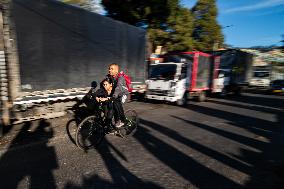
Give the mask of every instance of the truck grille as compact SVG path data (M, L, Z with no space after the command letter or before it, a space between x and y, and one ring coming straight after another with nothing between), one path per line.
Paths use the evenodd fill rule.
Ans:
M149 95L153 95L166 96L168 93L168 91L164 91L156 89L148 89L147 94Z

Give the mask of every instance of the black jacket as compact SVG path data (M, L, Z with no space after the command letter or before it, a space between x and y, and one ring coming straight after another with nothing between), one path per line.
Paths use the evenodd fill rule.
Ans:
M105 89L101 88L97 90L96 90L93 88L91 88L87 94L83 97L81 101L79 101L76 105L78 106L83 103L85 103L88 109L94 109L97 105L96 97L104 97L102 98L112 97L114 90L112 92L109 96L107 92Z

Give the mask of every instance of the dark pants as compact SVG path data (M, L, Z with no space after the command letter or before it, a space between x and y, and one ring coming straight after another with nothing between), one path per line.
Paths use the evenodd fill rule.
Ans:
M127 121L126 120L125 116L124 111L121 100L119 97L117 100L116 98L113 102L114 114L114 118L116 122L119 120L121 120L123 122Z
M111 125L112 119L114 115L114 111L113 104L112 102L106 102L103 107L104 107L104 112L106 120L106 124L109 125Z
M126 120L122 104L121 99L116 99L111 102L107 102L104 107L104 109L106 117L106 122L108 125L111 123L113 116L116 123L118 120L122 120L120 121L125 122Z

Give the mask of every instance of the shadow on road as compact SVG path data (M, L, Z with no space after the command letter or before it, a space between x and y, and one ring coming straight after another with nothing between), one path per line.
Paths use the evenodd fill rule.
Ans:
M57 158L54 147L47 146L49 139L53 137L53 130L50 125L50 123L44 120L41 120L34 130L32 127L32 123L30 122L25 123L17 135L12 141L6 152L1 156L0 161L0 187L4 189L28 188L33 189L51 189L56 188L54 177L52 171L58 168Z
M236 98L234 102L232 99L230 101L227 97L226 100L227 101L220 101L216 99L210 98L211 99L207 100L208 102L216 104L229 106L236 107L240 108L247 109L255 111L270 113L278 113L278 108L282 108L280 107L282 106L278 107L279 106L274 107L262 106L259 104L254 104L256 103L251 104L251 102L248 106L248 104L240 104L241 101L237 101L237 99ZM241 103L250 103L244 101Z
M228 100L238 102L242 102L257 105L263 106L267 106L273 108L284 108L284 97L279 97L268 95L267 96L261 95L255 96L250 94L250 95L235 96L231 96Z
M152 135L148 129L144 127L140 126L135 137L145 148L162 162L178 173L181 176L197 187L206 189L209 188L243 188L242 186L234 182L222 175L196 161L192 158L175 148L167 144L158 138ZM142 118L141 123L148 127L150 127L178 141L186 144L195 147L205 153L211 154L217 158L225 158L219 153L209 149L192 141L186 139L182 137L173 131L153 122L144 120ZM226 157L226 161L230 162L231 166L241 166L239 162L236 162ZM241 169L247 169L246 167L242 166Z
M177 133L177 132L173 130L156 123L141 119L141 123L155 130L160 132L165 135L173 139L178 142L179 142L202 153L219 161L235 169L245 173L250 174L252 171L250 167L242 162L232 158L217 151L198 143ZM184 120L183 119L175 117L178 119Z
M110 181L100 177L99 175L95 175L88 177L83 176L83 184L79 186L70 182L67 183L64 188L67 189L83 189L88 188L109 189L128 189L132 188L134 189L138 188L157 189L161 189L161 187L151 182L144 181L132 173L124 166L120 162L113 154L111 151L111 149L125 161L127 161L127 158L114 146L106 140L104 140L101 145L97 149L97 151L101 156L112 179L112 181Z
M197 127L221 136L253 148L259 150L259 152L252 151L247 149L240 149L241 152L239 156L233 155L234 157L253 166L249 169L237 169L249 175L250 178L245 185L246 188L284 188L284 124L283 99L275 99L267 97L253 96L243 96L241 97L235 97L227 98L226 102L215 100L209 100L213 103L229 106L236 107L274 114L277 119L276 122L266 120L259 118L233 113L215 108L211 108L196 104L187 106L188 109L205 115L223 119L227 121L232 126L243 128L259 137L265 137L270 142L264 142L260 139L258 137L254 138L247 137L240 134L233 133L208 125L181 118L176 116L171 116L177 119L181 120L192 126ZM232 165L222 157L222 158L218 160L232 167ZM238 102L248 103L258 106L254 106L239 104L235 104ZM197 149L196 146L189 145L203 153L204 153L204 150ZM217 158L213 155L209 155L213 158ZM268 106L264 108L260 106ZM277 109L269 109L271 108L279 108Z

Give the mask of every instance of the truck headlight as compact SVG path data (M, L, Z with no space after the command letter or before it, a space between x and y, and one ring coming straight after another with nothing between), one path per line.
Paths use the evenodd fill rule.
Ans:
M170 83L170 88L174 87L176 84L177 83L173 81L171 82Z
M168 95L171 96L175 96L175 88L171 88L168 92Z

